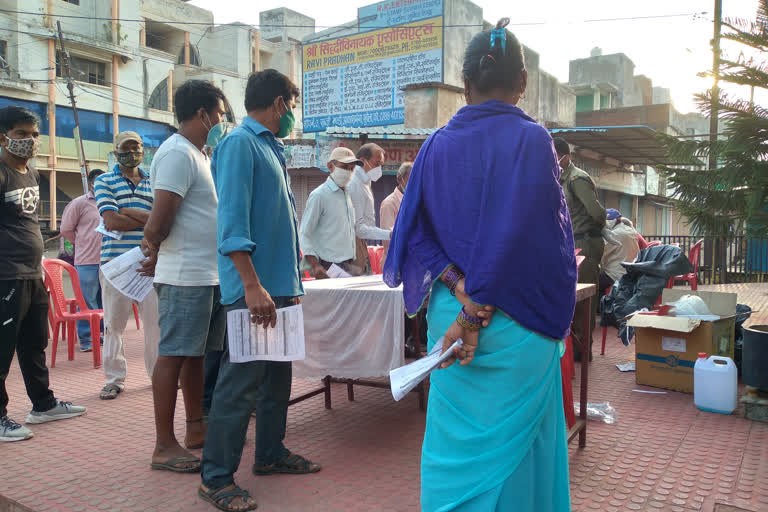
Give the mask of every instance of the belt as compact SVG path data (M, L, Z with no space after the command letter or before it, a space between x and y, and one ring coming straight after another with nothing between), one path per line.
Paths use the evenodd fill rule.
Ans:
M574 234L574 240L578 240L594 238L602 238L602 234L598 232L586 232L588 233Z

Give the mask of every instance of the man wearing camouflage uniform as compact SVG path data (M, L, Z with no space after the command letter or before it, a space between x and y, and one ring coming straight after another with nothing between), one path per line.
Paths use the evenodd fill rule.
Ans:
M554 143L561 169L560 183L563 189L571 219L574 237L575 247L581 250L580 255L586 257L579 267L578 282L599 285L600 264L604 249L604 242L601 232L606 223L606 210L598 201L595 184L590 175L575 166L571 161L569 144L561 138L555 138ZM583 318L586 304L582 302L577 305L574 318L573 333L581 340L585 334L591 334L594 329L598 303L599 292L592 300L591 322L586 333ZM574 358L579 361L581 355L579 349L574 345ZM589 356L591 361L591 336L589 336Z

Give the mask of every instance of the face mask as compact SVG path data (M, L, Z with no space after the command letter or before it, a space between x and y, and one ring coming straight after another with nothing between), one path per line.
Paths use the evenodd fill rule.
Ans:
M400 185L397 186L397 187L403 195L405 192L405 187L404 187Z
M123 153L117 153L117 159L118 163L124 167L130 168L134 168L139 166L143 159L143 152L127 152Z
M377 166L369 171L368 174L370 180L374 182L381 178L383 171L381 166Z
M209 132L206 141L206 145L212 151L216 146L234 127L233 123L226 122L222 122L212 127Z
M567 156L569 155L563 155L563 156L559 158L558 163L561 167L562 165L562 160Z
M29 159L35 157L39 150L41 143L39 139L32 137L21 139L15 139L6 137L8 144L5 148L8 152L22 159Z
M295 118L293 112L287 108L283 99L281 98L286 111L280 118L280 127L276 137L280 138L284 138L289 136L293 129L295 122Z
M353 172L340 168L335 168L331 176L334 182L341 188L345 187L351 179Z

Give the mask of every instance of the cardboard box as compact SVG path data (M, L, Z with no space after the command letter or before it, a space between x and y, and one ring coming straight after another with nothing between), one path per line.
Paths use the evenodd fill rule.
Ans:
M713 314L720 316L720 321L706 321L674 317L636 314L629 319L627 325L635 328L636 350L636 383L645 385L686 392L694 392L693 368L699 353L734 357L735 316L737 300L737 294L709 292L697 292L681 289L665 289L661 298L664 304L675 301L685 295L697 295L703 299Z

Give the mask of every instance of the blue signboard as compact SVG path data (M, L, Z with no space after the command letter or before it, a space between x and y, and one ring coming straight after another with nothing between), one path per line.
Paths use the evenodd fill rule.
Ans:
M358 22L360 32L406 24L416 21L437 17L443 15L443 0L389 0L358 8Z

